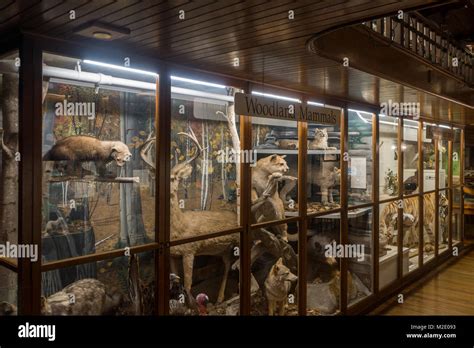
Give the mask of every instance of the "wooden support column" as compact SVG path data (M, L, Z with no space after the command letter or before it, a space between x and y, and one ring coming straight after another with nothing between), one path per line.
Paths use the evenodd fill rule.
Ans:
M157 315L165 315L169 314L169 273L170 251L169 247L170 237L170 170L171 116L171 80L169 71L167 65L160 66L159 77L157 83L156 106L156 116L155 120L157 137L156 146L156 179L155 214L157 221L155 221L155 241L159 244L159 248L155 253L155 280L156 284L155 291L155 307Z
M305 316L307 313L307 270L307 228L308 224L307 215L307 163L308 159L307 150L307 138L308 124L305 122L298 122L298 137L299 141L298 154L298 203L300 219L298 225L298 308L299 315ZM303 102L306 103L307 99L303 99Z
M346 106L343 110L341 126L341 156L340 160L341 170L340 201L341 206L340 233L340 244L345 245L349 243L348 236L348 165L349 161L348 146L348 110ZM344 257L340 260L341 272L340 297L340 309L343 314L347 313L348 301L348 259Z
M20 182L19 191L19 233L18 244L36 244L41 253L42 193L42 105L42 54L38 48L35 40L27 36L21 40L20 55L21 64L20 69L19 94L20 101L19 110L20 129L19 142L19 150L21 157L19 164L19 178ZM41 290L41 256L36 263L28 259L19 259L18 264L19 273L18 282L19 315L39 315L41 310L40 306Z

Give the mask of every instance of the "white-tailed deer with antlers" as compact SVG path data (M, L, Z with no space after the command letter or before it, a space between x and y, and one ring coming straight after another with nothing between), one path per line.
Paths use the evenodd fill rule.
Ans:
M196 148L195 154L184 162L178 164L171 169L170 204L170 216L171 240L176 240L185 238L196 237L212 233L230 229L236 227L237 215L235 212L223 210L219 211L194 211L181 209L179 205L178 190L181 182L191 175L193 169L191 163L197 159L201 153L202 149L191 129L191 134L183 133L177 133L187 137L195 144ZM224 299L226 284L232 260L231 252L233 247L238 245L240 238L238 234L233 234L202 240L171 247L171 256L181 256L183 261L184 281L184 286L190 297L191 293L193 269L194 260L195 256L203 255L220 256L224 263L224 273L218 295L217 302L222 302ZM142 148L141 155L145 162L155 171L155 165L147 155L155 138L150 137Z

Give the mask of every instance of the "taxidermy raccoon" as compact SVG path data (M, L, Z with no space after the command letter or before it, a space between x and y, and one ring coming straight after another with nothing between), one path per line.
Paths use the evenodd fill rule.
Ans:
M119 305L122 299L120 294L108 295L104 284L98 280L94 279L82 279L69 285L62 290L54 294L47 298L41 297L41 313L44 315L101 315L106 314Z
M122 167L131 159L132 155L127 145L120 141L102 141L96 138L89 136L81 136L70 136L60 140L47 152L43 158L44 161L68 161L73 163L73 169L67 167L66 172L70 175L80 176L81 166L81 162L92 161L96 163L96 169L100 176L104 176L106 172L106 165L114 160L118 167Z

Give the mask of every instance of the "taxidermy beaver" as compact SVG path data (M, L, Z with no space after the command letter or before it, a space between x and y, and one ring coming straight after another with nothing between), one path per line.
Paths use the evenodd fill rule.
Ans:
M106 165L114 160L118 167L122 167L131 159L132 155L127 145L120 141L102 141L94 137L77 135L78 136L70 136L60 140L47 152L43 158L46 161L68 161L73 163L73 169L72 173L69 167L67 170L68 175L77 175L81 170L81 162L92 161L96 163L96 168L100 176L104 176L106 172Z

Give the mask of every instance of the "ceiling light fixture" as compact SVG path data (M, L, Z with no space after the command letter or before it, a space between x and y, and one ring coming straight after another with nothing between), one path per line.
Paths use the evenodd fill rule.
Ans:
M147 71L144 70L131 68L118 65L111 64L90 60L86 59L82 61L83 63L88 64L105 67L108 68L119 70L135 73L147 75L155 77L158 77L158 74L153 72Z

